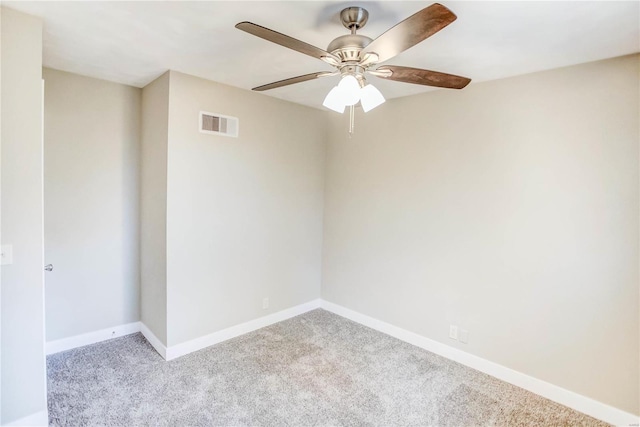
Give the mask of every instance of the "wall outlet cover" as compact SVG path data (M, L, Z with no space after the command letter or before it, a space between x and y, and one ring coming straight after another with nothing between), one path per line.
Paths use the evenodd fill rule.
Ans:
M458 327L453 325L450 325L449 337L452 339L457 340L458 338Z
M459 340L460 342L465 344L468 343L469 334L468 330L460 329L459 334Z
M263 298L262 307L264 309L268 309L269 307L269 298Z

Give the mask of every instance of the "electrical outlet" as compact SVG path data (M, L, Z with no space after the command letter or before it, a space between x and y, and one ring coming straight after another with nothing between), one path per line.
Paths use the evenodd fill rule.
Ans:
M12 249L12 245L8 244L0 246L0 265L9 265L13 263Z
M458 327L453 325L450 325L449 337L452 339L457 340L458 338Z
M468 330L460 329L459 341L462 343L467 344L468 342L469 334Z
M262 307L262 308L266 310L267 309L269 308L269 298L263 298Z

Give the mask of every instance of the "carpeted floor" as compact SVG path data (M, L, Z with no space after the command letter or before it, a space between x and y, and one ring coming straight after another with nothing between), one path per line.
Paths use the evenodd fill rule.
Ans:
M602 426L606 424L516 387L323 310L314 311L168 362L164 361L139 333L47 357L50 424L58 426L139 426L154 425L177 426L282 426L330 425L335 426L393 426L397 425L468 426L494 425L509 426Z

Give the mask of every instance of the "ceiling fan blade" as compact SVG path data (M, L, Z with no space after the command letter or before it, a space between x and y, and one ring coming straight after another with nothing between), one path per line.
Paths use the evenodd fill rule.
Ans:
M340 59L320 48L319 48L281 33L269 29L250 22L245 21L237 24L235 27L248 33L272 42L299 52L324 61L332 65L340 63Z
M457 19L456 15L444 6L438 3L434 3L411 16L388 30L377 38L366 47L364 53L374 52L379 56L378 62L383 62L397 55L424 40L442 29Z
M268 84L253 88L252 91L263 91L285 86L298 83L316 79L316 78L328 76L335 75L335 73L329 72L317 72L286 79Z
M461 89L467 86L472 80L465 77L428 70L400 66L386 65L378 68L373 74L385 79L409 83L446 88ZM388 71L392 71L390 75L385 75ZM382 73L375 73L378 71Z

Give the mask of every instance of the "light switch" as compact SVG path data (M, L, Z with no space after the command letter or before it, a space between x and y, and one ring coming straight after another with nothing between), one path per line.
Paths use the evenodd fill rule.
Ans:
M8 244L6 245L1 245L0 248L0 265L8 265L13 263L12 249L12 245Z

